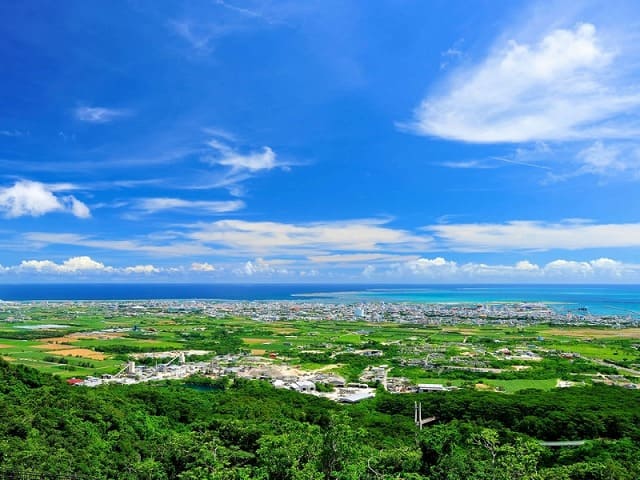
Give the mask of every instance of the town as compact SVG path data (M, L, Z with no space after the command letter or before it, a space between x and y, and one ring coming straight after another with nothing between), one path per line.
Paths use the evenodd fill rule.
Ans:
M561 313L542 303L479 304L337 303L294 301L243 302L154 300L142 301L43 302L0 302L0 353L3 358L62 376L72 385L91 387L112 383L125 384L171 380L194 381L243 378L267 381L274 386L351 404L374 396L379 389L397 394L470 388L509 393L528 388L567 388L602 383L627 388L637 388L640 381L638 319L628 316L596 316L583 312Z

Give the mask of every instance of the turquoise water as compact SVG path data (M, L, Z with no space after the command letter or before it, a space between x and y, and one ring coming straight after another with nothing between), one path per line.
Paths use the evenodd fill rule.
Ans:
M378 301L391 302L452 304L461 303L546 303L558 312L600 315L616 315L640 317L640 286L636 285L578 286L574 285L566 286L555 285L551 286L513 285L472 286L468 285L447 286L403 287L372 287L358 291L351 290L322 295L336 301L349 302L363 302Z
M12 301L51 300L128 300L183 299L254 300L264 301L275 300L341 302L351 303L375 301L425 303L449 303L538 302L548 304L560 312L590 313L596 315L615 315L640 317L640 285L414 285L264 284L35 284L8 285L0 283L0 300Z

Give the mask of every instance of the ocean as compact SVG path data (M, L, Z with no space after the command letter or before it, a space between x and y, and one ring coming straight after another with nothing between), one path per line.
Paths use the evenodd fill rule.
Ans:
M0 300L12 301L113 300L190 299L265 301L279 300L346 303L375 302L438 303L503 303L534 302L545 303L560 312L586 312L596 315L616 315L640 317L640 285L414 285L292 284L133 284L0 284Z

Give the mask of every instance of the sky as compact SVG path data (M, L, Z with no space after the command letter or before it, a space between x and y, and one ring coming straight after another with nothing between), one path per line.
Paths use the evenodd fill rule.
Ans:
M134 0L42 2L0 2L0 282L125 282L521 283L640 283L640 6L635 2L537 2L465 0L288 1L204 0L175 2Z

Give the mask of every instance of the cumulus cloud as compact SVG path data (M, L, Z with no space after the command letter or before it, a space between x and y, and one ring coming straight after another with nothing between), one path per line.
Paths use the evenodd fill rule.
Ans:
M113 271L112 267L107 267L102 263L94 260L87 256L79 256L77 257L72 257L60 264L54 262L49 260L30 260L22 261L17 268L20 270L32 270L38 272L71 273L99 271Z
M120 117L126 116L130 114L129 110L107 108L103 107L93 107L83 106L75 109L74 112L76 118L81 121L91 123L108 123Z
M363 270L361 275L368 278L374 275L376 271L376 267L372 265L367 265Z
M79 218L87 218L91 216L90 211L86 204L71 195L65 196L56 196L52 187L38 182L23 180L16 182L12 187L0 188L0 211L4 211L6 217L13 218L24 216L30 216L37 217L54 212L68 212Z
M449 282L512 282L516 281L531 282L578 282L637 281L640 277L640 264L628 264L607 258L603 258L587 261L580 261L561 259L551 261L541 266L526 260L519 261L512 265L491 264L471 262L462 264L440 257L434 258L423 258L392 265L385 271L376 271L383 278L401 278L419 280L439 280ZM374 272L369 271L367 276Z
M535 272L540 270L540 267L538 265L534 264L527 260L516 262L515 269L520 271Z
M23 260L19 265L6 269L21 273L30 273L69 274L96 274L96 273L117 275L120 274L145 274L158 273L163 270L152 265L140 265L120 267L107 266L103 263L95 260L88 256L77 256L67 259L61 263L57 263L51 260Z
M638 273L640 269L639 265L631 265L607 258L601 258L589 261L574 261L561 259L550 262L544 267L545 274L549 276L564 277L568 276L573 278L580 277L595 277L609 279L621 278L630 274Z
M278 268L270 262L265 261L263 258L257 258L253 261L247 261L241 269L234 270L234 274L242 276L249 276L249 277L258 275L266 276L270 276L274 274L283 275L288 275L289 271L285 268ZM281 263L276 260L274 263Z
M561 275L584 276L592 274L593 270L588 262L583 262L571 261L560 259L548 263L544 269L545 273L552 275Z
M579 260L557 259L542 265L538 265L528 260L521 260L514 264L462 263L442 257L422 257L395 263L365 264L359 266L349 265L342 269L323 271L311 268L303 261L288 259L267 259L259 257L242 263L227 264L229 273L239 278L259 280L302 278L344 278L377 281L400 281L421 283L433 281L453 283L485 283L498 282L505 283L522 282L561 283L638 282L640 278L640 264L627 263L604 257L591 260ZM59 263L51 260L25 260L13 267L0 267L0 272L6 274L25 275L33 278L50 275L77 276L81 278L125 278L132 275L159 276L168 280L172 278L184 279L185 274L199 275L204 272L219 272L224 268L207 263L193 262L190 266L180 265L158 267L151 264L112 267L86 256L76 256Z
M245 207L245 203L241 200L217 201L188 200L176 198L145 198L139 199L136 203L136 208L144 213L150 214L167 210L179 210L194 214L211 213L224 213L236 211Z
M604 41L593 24L584 23L571 28L548 31L536 41L527 43L512 39L505 43L501 40L481 62L463 70L454 71L439 88L426 97L416 110L412 130L420 134L477 143L516 142L618 138L629 138L637 133L637 109L640 104L640 95L633 79L626 77L625 58L617 58L618 49Z
M139 265L126 267L122 269L123 272L129 274L146 274L157 273L161 270L152 265L148 264L149 265Z
M192 262L190 269L191 271L202 272L212 272L216 270L216 268L212 265L206 262L202 263L194 262L193 264Z
M640 223L608 224L595 224L577 221L565 221L557 223L550 223L530 221L511 221L501 224L443 224L424 227L438 239L443 246L453 250L471 252L520 250L539 250L562 249L572 250L592 248L640 247Z
M437 257L432 259L426 258L419 258L415 260L409 261L403 264L403 267L413 274L420 274L438 272L443 272L450 273L454 272L458 269L456 262L448 261L441 257Z

